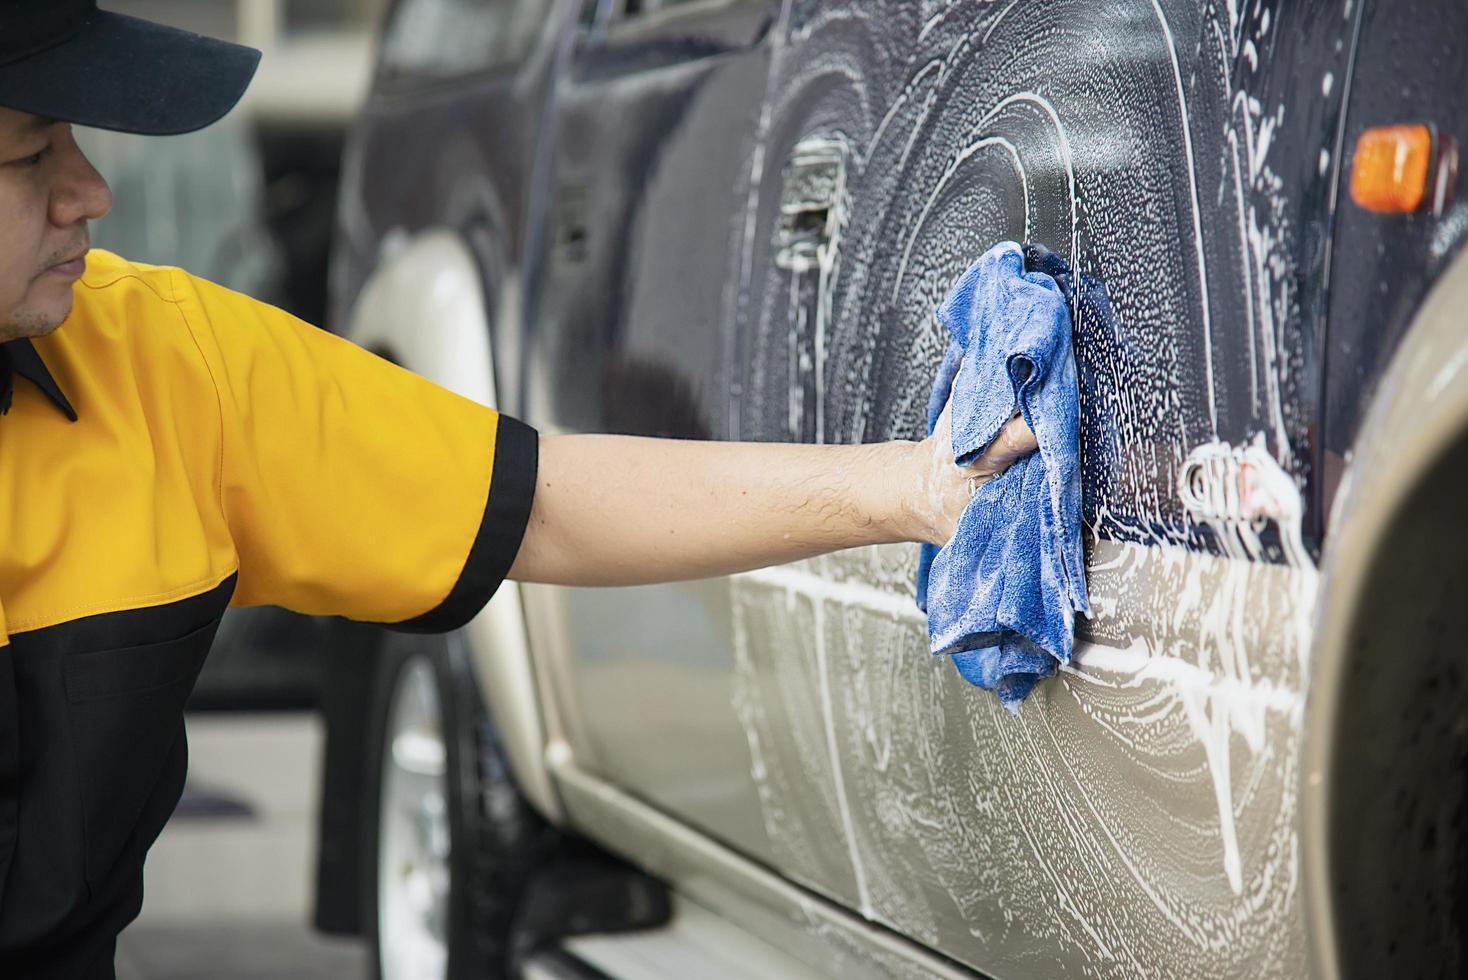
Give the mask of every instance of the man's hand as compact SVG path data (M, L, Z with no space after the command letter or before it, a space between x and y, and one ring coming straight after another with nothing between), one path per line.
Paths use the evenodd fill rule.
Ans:
M1027 423L1018 413L1010 420L980 456L968 466L960 467L953 462L951 408L951 397L940 416L932 434L919 445L918 458L923 470L920 476L920 489L913 499L919 508L917 516L924 540L935 545L945 545L951 538L973 492L982 484L1002 474L1010 465L1037 449L1036 438Z

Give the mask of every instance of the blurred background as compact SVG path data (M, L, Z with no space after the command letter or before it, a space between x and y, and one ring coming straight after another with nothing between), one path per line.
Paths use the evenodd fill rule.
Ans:
M369 83L374 37L386 0L108 0L106 8L257 47L265 55L244 101L224 120L195 134L163 138L79 130L77 139L114 189L114 211L92 229L94 244L139 262L185 266L193 273L273 303L314 324L324 323L329 249L343 139ZM320 623L282 610L266 608L229 611L194 695L188 720L192 764L184 800L148 859L145 912L122 936L117 963L122 980L361 976L367 968L360 940L325 937L309 927L316 844L316 813L323 734L319 719Z

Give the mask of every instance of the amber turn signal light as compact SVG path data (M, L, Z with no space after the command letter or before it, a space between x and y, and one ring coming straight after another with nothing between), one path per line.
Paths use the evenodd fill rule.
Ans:
M1428 204L1434 213L1440 213L1451 201L1457 177L1457 147L1455 141L1424 124L1374 126L1362 133L1357 142L1353 158L1350 193L1353 200L1363 209L1380 213L1411 213Z

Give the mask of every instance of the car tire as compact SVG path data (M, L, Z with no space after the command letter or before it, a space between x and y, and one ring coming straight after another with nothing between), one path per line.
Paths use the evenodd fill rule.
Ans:
M364 797L363 921L374 975L382 980L478 980L508 976L514 919L531 872L554 848L558 833L530 807L514 783L494 726L483 704L462 635L414 635L375 630L380 646L368 717L368 785Z

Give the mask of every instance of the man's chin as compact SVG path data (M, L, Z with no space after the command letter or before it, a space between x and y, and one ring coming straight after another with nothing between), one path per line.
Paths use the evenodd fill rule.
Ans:
M0 343L16 339L42 337L52 332L62 325L70 314L72 305L69 296L67 302L46 310L27 309L14 312L0 327Z

